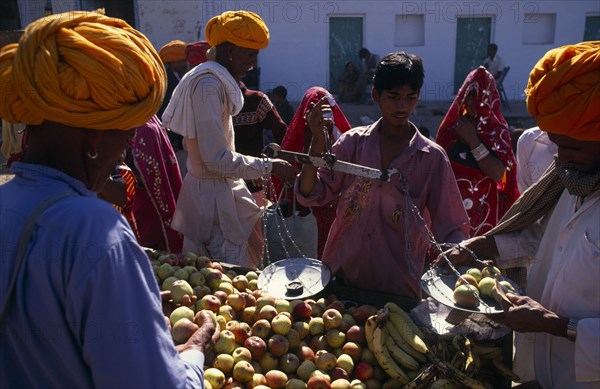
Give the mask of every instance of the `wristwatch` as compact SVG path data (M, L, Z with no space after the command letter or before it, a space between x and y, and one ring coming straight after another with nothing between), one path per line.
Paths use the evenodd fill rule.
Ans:
M576 341L578 320L576 319L571 318L568 322L567 331L567 338L572 341Z

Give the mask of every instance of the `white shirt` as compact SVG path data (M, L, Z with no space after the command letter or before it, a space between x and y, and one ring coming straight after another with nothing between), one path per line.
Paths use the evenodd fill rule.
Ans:
M549 138L546 132L541 131L539 127L533 127L523 132L519 138L517 145L517 176L519 191L522 193L540 178L554 159L554 154L558 153L558 147Z
M501 57L497 55L496 54L492 60L489 56L485 58L483 62L483 66L496 78L496 73L504 71L504 63Z
M600 190L586 198L577 210L578 197L569 195L565 190L551 215L544 231L538 224L516 233L495 235L495 239L500 255L498 265L503 266L502 260L527 255L533 258L528 281L527 294L545 307L561 316L578 319L577 336L575 343L565 338L542 333L533 334L532 341L518 347L531 346L536 379L544 388L600 388Z
M232 116L238 113L243 103L243 97L238 85L226 69L216 62L208 61L196 67L186 74L175 90L168 106L163 116L165 125L172 130L184 136L184 144L188 154L187 166L188 172L185 177L171 226L199 246L206 244L211 241L211 229L217 219L224 238L233 244L242 245L247 242L253 228L261 214L261 210L245 185L244 179L253 180L271 172L271 163L258 158L243 155L235 152ZM243 253L231 251L230 257L220 259L243 266L248 266L247 257L239 258Z

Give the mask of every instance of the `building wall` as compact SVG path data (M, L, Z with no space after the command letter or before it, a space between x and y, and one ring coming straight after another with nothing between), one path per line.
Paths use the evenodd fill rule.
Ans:
M453 83L456 41L456 21L458 17L493 16L491 40L499 45L498 54L511 69L504 83L509 100L522 100L529 72L540 57L549 49L583 40L586 15L600 15L600 0L560 1L556 0L534 1L417 1L375 0L365 1L343 0L327 1L317 0L214 1L200 0L121 0L132 2L136 16L135 27L147 35L157 49L174 38L189 42L204 39L204 28L211 17L227 10L249 10L261 15L270 29L271 39L270 46L259 54L259 64L261 71L260 87L264 92L280 84L288 88L290 101L299 100L305 90L314 85L329 86L329 37L328 16L359 16L364 18L364 47L381 56L390 52L402 50L422 56L425 64L426 76L421 98L425 100L451 100L455 87ZM417 46L395 47L396 19L397 15L424 15L424 44ZM545 27L536 14L555 14L554 40L547 44L523 44L528 36L535 35ZM43 15L45 0L19 0L21 22L23 26ZM102 0L52 0L53 12L61 12L81 8L90 9Z

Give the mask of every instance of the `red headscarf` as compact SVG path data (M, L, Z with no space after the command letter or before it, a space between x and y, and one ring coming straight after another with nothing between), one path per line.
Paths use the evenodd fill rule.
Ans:
M311 110L313 105L317 103L325 96L329 96L333 117L334 125L342 134L352 128L339 106L328 91L321 87L312 87L306 91L300 104L290 124L282 141L281 148L285 150L297 152L304 152L305 136L305 131L309 131L305 116ZM336 206L336 201L322 207L312 207L313 212L317 221L318 233L318 242L317 257L321 258L325 243L332 223L335 218ZM277 179L273 178L276 194L280 193L282 185ZM335 142L335 134L331 133L329 135L331 140Z
M306 91L300 104L296 112L289 125L285 135L282 141L281 148L285 150L297 152L303 152L304 147L305 131L307 127L306 115L318 101L325 96L329 95L331 101L335 101L329 92L325 89L321 87L312 87ZM352 127L336 102L331 108L333 113L334 125L339 129L340 133L344 133ZM329 134L333 138L333 134Z
M206 41L199 41L192 43L188 44L185 48L185 54L187 62L192 66L195 66L202 63L207 61L207 51L211 48L210 44Z
M506 174L500 182L496 182L487 177L478 167L455 161L451 159L451 163L463 200L471 221L471 236L480 235L492 228L519 196L516 177L516 161L514 155L508 126L500 111L500 99L493 76L482 66L469 73L450 107L439 128L436 140L448 153L459 139L454 128L458 121L461 108L470 92L475 91L474 104L478 119L477 128L477 134L480 140L494 156L501 160L506 168Z

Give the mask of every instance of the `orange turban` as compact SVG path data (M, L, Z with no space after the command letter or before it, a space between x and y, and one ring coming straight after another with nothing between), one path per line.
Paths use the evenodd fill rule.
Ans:
M127 130L140 126L149 120L159 108L165 95L166 79L164 67L152 45L145 36L122 20L104 16L102 11L92 12L75 11L45 17L30 24L26 29L18 44L9 44L0 50L0 116L8 121L36 125L50 121L74 127L102 130L116 129Z
M207 51L212 46L206 41L201 41L188 44L185 49L185 54L187 62L191 65L194 66L207 61Z
M213 17L207 22L205 34L208 42L211 46L216 46L226 41L240 47L259 50L267 47L269 42L269 31L264 22L259 15L249 11L226 11L220 15Z
M185 53L186 43L180 40L175 40L168 43L162 47L159 51L159 55L163 62L166 63L172 62L185 61L186 57Z
M554 134L565 135L578 140L600 141L600 41L588 41L573 45L563 46L549 51L540 59L531 72L526 92L527 96L527 106L529 113L535 117L541 129Z

